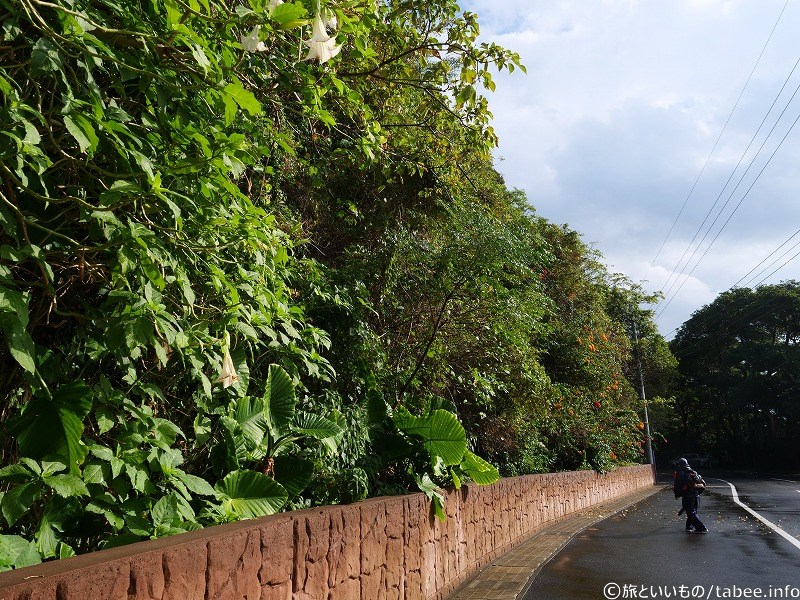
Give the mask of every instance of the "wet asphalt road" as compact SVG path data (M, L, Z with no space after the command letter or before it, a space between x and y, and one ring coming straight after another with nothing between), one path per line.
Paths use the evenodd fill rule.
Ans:
M659 598L702 597L706 598L739 597L734 587L760 590L764 597L800 597L800 549L773 531L734 502L731 488L723 480L733 483L741 501L795 538L800 537L800 477L792 476L777 479L719 475L703 472L710 490L700 498L699 516L710 530L709 534L688 534L684 532L685 517L677 517L680 501L674 499L670 486L644 501L582 532L542 568L524 597L528 600L548 599ZM685 596L676 586L687 585Z

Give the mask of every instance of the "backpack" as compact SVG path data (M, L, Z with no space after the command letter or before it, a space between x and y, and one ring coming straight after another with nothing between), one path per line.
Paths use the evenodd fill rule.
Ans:
M701 494L705 489L705 482L701 476L694 470L689 469L676 471L674 477L674 493L676 498L680 497L684 494L693 490Z
M696 471L690 470L689 474L688 481L689 488L702 493L705 489L705 482L701 476Z

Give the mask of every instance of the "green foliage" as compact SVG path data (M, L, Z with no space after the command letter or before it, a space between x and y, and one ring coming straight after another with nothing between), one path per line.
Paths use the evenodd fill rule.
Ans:
M523 69L515 53L479 41L477 15L461 11L454 0L327 3L340 25L332 39L342 50L328 62L299 59L318 5L305 0L285 3L157 0L123 6L106 0L0 0L4 59L0 69L0 432L1 569L315 504L354 501L375 494L422 489L442 517L442 489L469 480L485 486L505 474L587 466L603 470L637 458L641 435L629 375L630 345L620 306L647 301L635 288L621 301L613 290L626 287L603 270L576 235L535 215L520 192L508 189L490 163L496 140L484 92L494 90L493 71ZM669 359L645 312L639 321L654 355Z
M272 478L257 472L246 470L237 470L229 473L215 487L222 500L221 510L226 520L234 520L252 518L276 513L284 505L288 498L286 490Z
M227 413L219 418L219 437L211 452L216 469L220 474L229 471L239 474L231 485L242 486L241 481L243 477L249 487L254 487L250 479L261 474L250 471L239 471L246 465L259 465L262 471L278 482L277 487L270 491L277 496L269 511L261 514L271 514L281 508L287 500L300 494L312 480L314 467L310 460L297 456L286 455L297 443L310 438L320 441L331 452L336 453L336 440L344 433L338 424L320 415L297 412L295 388L287 372L279 365L270 365L266 381L265 392L261 398L241 397L231 401ZM226 517L251 518L251 511L225 510ZM267 485L256 477L259 486Z
M680 361L679 368L682 380L675 388L675 410L678 415L671 434L679 452L700 449L718 452L738 464L772 468L779 466L787 468L796 467L794 441L800 428L800 413L796 403L795 382L800 371L800 319L800 284L794 280L775 285L766 285L753 290L745 288L730 290L696 312L681 328L672 343L672 349ZM701 439L696 439L692 433L699 429L708 433ZM689 429L689 423L698 425Z
M19 451L24 456L36 459L41 459L50 455L66 456L70 474L76 474L87 453L86 446L82 442L83 422L91 409L91 390L84 384L80 382L73 384L66 384L60 387L51 399L33 398L24 406L19 418L9 425L9 430L17 439Z
M102 545L111 546L140 539L162 537L217 523L272 514L282 509L290 499L300 495L313 478L314 466L310 460L291 453L291 449L311 438L326 441L343 434L337 424L318 415L308 415L295 412L295 387L284 368L270 364L264 395L260 398L241 397L231 399L228 410L210 414L216 422L202 446L188 453L189 458L201 458L203 448L210 447L212 457L217 456L221 477L213 488L206 479L185 470L186 434L171 421L154 415L152 407L123 400L118 414L109 413L101 427L111 434L108 445L87 439L81 442L80 466L73 474L65 463L73 454L59 416L69 407L78 406L91 390L82 385L62 386L53 398L53 413L31 411L32 401L25 406L16 428L20 451L42 456L41 461L25 456L0 470L0 480L8 487L0 502L6 526L33 540L41 558L58 557ZM40 426L46 416L54 423L52 441L30 435L28 428ZM264 473L251 470L248 466L263 465ZM195 466L194 470L210 477L211 472Z
M423 446L433 460L440 460L446 466L452 466L460 463L466 451L466 433L454 414L442 409L435 410L423 417L415 417L401 406L395 413L392 420L397 429L406 436L419 438L422 442Z
M19 536L11 535L0 535L0 570L6 570L39 564L41 560L35 544Z
M436 515L444 520L442 487L451 486L460 487L462 480L469 479L480 485L488 485L497 481L500 476L496 468L467 449L467 437L466 432L454 413L449 410L432 406L422 416L415 416L402 406L393 411L389 411L374 399L371 414L371 438L375 453L370 467L375 471L375 475L385 472L387 465L399 465L405 468L405 477L397 477L394 484L400 483L409 486L414 482L417 488L429 496Z

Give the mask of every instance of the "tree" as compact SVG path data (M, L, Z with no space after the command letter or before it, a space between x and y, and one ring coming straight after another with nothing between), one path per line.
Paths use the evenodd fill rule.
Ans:
M798 412L793 390L798 372L797 317L800 306L800 290L797 282L788 281L777 285L762 286L754 290L736 289L723 293L711 304L700 309L682 326L673 342L673 348L680 361L680 370L686 381L682 411L686 420L685 426L694 425L693 429L708 428L708 444L714 449L729 452L735 461L745 462L751 459L762 465L789 465L793 459L789 441L798 428Z

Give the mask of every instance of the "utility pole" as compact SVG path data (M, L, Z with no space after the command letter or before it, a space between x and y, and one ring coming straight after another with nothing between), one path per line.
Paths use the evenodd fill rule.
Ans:
M646 450L649 462L655 473L655 464L652 446L652 441L649 421L648 406L645 390L641 357L641 353L639 345L638 332L635 320L633 324L634 339L636 347L637 366L640 385L640 396L644 406L644 416L646 439Z

